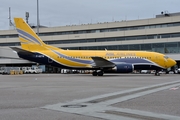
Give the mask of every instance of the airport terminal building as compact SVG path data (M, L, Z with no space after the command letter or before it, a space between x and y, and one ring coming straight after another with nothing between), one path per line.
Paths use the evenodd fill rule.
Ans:
M129 20L118 21L93 24L69 25L65 26L55 27L40 28L39 33L40 38L47 44L55 46L63 49L72 50L131 50L152 51L159 52L167 55L177 61L177 67L180 68L180 13L175 13L169 14L165 13L167 14L162 14L158 15L154 18L147 19ZM0 66L21 66L37 64L32 62L20 59L15 52L14 52L8 47L15 46L20 46L20 44L16 30L0 30ZM50 66L46 69L52 71L57 71L57 69Z

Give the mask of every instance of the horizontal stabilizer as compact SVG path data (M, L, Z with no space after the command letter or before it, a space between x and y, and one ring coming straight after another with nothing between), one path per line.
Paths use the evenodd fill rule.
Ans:
M18 53L24 53L30 55L30 54L34 54L34 53L20 48L16 47L9 47Z
M95 64L95 67L104 68L111 68L115 67L115 64L101 57L91 57L93 60Z

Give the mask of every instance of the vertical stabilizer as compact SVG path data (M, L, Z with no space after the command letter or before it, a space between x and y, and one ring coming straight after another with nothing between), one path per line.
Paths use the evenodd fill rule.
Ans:
M45 45L45 44L38 36L28 24L21 18L14 18L15 23L16 27L19 37L20 43L21 43L21 47L25 50L31 51L35 51L39 49L42 49Z

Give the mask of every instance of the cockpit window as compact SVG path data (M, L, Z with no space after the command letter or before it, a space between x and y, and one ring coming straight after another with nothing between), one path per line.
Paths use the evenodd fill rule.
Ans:
M165 60L166 59L170 58L168 56L164 56Z

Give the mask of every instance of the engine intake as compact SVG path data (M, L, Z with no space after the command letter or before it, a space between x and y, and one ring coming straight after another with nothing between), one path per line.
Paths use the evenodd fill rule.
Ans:
M134 68L135 67L131 64L118 64L112 69L114 70L118 73L129 73L133 72Z

